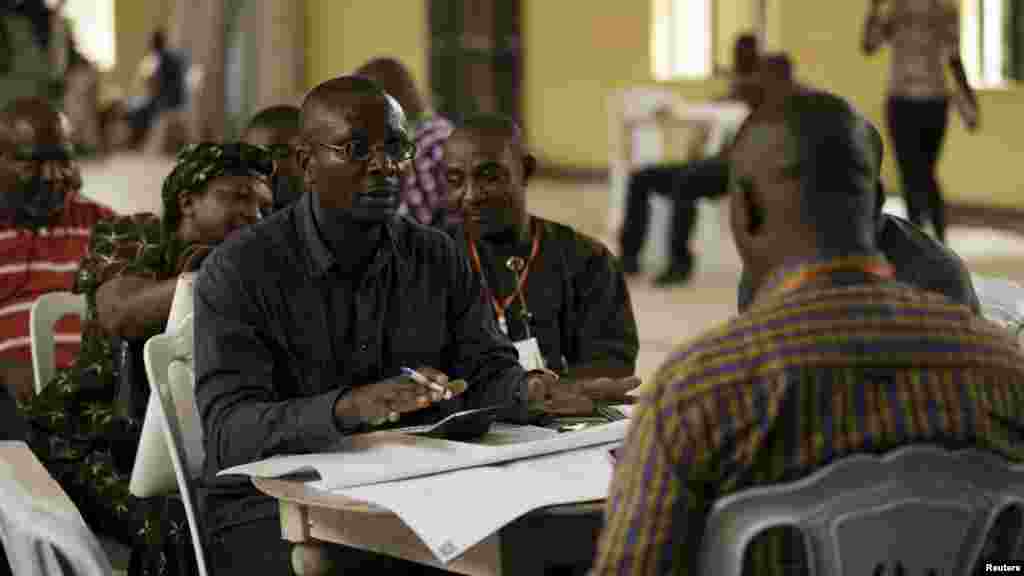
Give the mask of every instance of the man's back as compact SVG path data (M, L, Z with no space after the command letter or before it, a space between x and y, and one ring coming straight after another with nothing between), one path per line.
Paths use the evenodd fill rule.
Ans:
M764 296L744 315L677 352L661 370L634 423L635 445L628 450L610 494L610 522L597 564L606 569L624 565L658 567L658 573L683 573L694 566L707 507L719 496L753 485L793 480L849 453L883 452L908 443L933 442L951 446L970 445L990 449L1015 460L1024 460L1018 423L1024 421L1024 357L1002 329L976 317L966 307L892 281L877 280L843 285L823 284ZM760 555L778 553L777 548L759 547L753 558L758 568L772 568L798 560ZM627 541L649 542L645 549L633 549Z

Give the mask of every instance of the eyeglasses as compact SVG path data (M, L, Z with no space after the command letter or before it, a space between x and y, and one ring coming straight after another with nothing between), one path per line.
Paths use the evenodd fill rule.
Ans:
M412 142L404 138L393 138L381 144L371 147L366 139L355 138L336 145L315 141L314 143L331 151L339 157L343 162L366 162L370 157L372 152L378 148L383 148L385 156L394 163L402 163L410 161L415 156L416 148Z

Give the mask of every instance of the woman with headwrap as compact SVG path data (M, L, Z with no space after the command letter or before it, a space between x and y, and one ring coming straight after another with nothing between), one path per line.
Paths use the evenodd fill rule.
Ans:
M71 370L62 371L22 409L31 426L31 447L79 508L90 527L132 548L132 574L174 574L183 551L191 555L187 532L179 508L171 509L167 499L138 500L129 494L128 483L138 444L142 416L116 402L118 377L111 338L142 340L164 330L179 273L196 269L202 258L233 231L256 222L271 203L269 183L275 165L269 150L245 144L199 144L185 147L162 188L163 221L151 214L140 214L101 222L92 229L89 252L77 272L74 292L85 294L87 303L80 354ZM180 526L171 531L172 520Z

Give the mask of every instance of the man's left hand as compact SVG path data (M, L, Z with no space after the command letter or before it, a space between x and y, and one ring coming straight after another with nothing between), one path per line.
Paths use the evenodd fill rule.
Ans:
M634 399L627 393L641 384L641 380L634 376L622 378L557 379L554 375L542 374L535 374L530 376L527 384L530 409L561 416L594 414L596 402L607 403L632 403Z

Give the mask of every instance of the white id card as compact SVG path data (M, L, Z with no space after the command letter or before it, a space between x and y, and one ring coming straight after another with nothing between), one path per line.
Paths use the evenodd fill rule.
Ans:
M520 363L524 370L540 370L546 368L545 363L540 351L538 342L536 338L530 338L514 342L513 343L517 350Z

